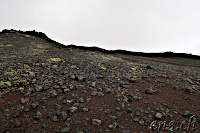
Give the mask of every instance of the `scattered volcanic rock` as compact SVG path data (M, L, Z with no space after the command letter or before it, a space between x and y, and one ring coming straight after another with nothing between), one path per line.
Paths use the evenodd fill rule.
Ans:
M79 110L78 109L77 107L76 107L72 107L68 109L69 113L74 113Z
M148 94L153 94L154 93L152 89L149 88L145 90L145 93Z
M70 133L70 127L66 127L62 129L61 132L62 133Z
M43 116L41 112L38 111L34 117L35 120L41 120L42 116Z
M99 127L101 125L102 121L98 119L92 119L92 125Z
M44 34L33 31L24 32L12 30L6 30L0 34L0 128L0 132L4 133L11 132L31 132L68 133L111 132L128 133L137 132L141 133L156 132L200 132L200 119L199 112L200 108L199 103L200 99L199 95L200 91L200 60L195 56L187 54L176 54L172 52L151 54L129 52L121 50L113 51L109 51L97 48L88 48L71 45L65 46L50 39ZM170 121L174 121L175 126L188 126L187 123L181 123L184 121L189 122L190 118L196 125L191 125L189 130L170 128L166 130L159 129L159 122ZM166 127L171 126L167 122ZM181 58L185 55L188 57Z
M186 92L193 93L194 91L191 87L187 86L188 87L185 87L184 91Z
M156 113L155 118L160 119L162 119L162 114L160 113Z

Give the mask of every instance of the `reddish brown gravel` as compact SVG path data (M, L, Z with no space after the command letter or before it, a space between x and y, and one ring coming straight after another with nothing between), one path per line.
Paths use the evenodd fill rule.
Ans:
M121 133L148 133L159 132L168 133L172 132L177 133L185 133L200 132L200 60L196 59L176 57L146 57L122 54L111 54L94 50L83 49L78 47L65 47L57 43L36 35L26 34L14 31L0 34L0 51L1 55L0 60L0 132L5 133L54 133L62 133L66 132L75 133L110 133L114 132Z

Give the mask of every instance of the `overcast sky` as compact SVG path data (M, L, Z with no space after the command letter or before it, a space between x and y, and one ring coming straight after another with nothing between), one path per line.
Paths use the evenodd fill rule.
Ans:
M121 49L139 52L166 52L166 51L190 53L200 55L200 0L0 0L0 30L6 29L27 30L34 30L45 33L49 37L54 40L66 45L73 44L81 46L96 46L110 50Z

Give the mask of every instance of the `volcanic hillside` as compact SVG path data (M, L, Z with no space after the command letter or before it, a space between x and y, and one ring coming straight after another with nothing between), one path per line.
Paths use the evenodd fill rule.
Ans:
M200 132L200 61L198 56L188 55L189 54L161 53L148 54L142 53L134 53L120 50L116 51L109 51L98 48L77 47L73 45L65 46L50 39L44 34L33 31L26 32L11 30L5 30L0 33L0 132L5 133L69 133L110 133L114 132L121 133L134 133L163 132Z

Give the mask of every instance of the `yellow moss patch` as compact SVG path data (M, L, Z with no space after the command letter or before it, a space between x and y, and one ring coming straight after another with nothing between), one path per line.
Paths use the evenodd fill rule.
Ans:
M13 85L9 82L11 81L7 81L5 82L1 81L0 83L0 87L1 86L4 88L8 88L12 86Z
M135 67L131 69L134 71L136 71L137 67Z
M15 74L16 72L17 71L13 70L9 72L5 72L4 75L6 75Z
M21 87L17 89L20 91L23 91L24 89L25 88Z
M87 101L92 100L89 98L87 98Z
M58 66L57 65L53 65L52 68L58 68Z
M25 35L26 37L30 37L30 35Z
M102 66L101 69L102 70L106 70L106 68Z
M26 84L30 84L29 83L27 80L16 77L15 79L17 79L12 82L15 84L22 83Z
M71 68L74 69L77 67L73 65L72 64Z
M7 44L6 46L10 47L14 45L11 44Z
M58 58L51 58L46 60L49 62L54 62L58 63L64 61L62 59Z
M24 68L29 68L29 66L25 64L24 65L23 64Z

